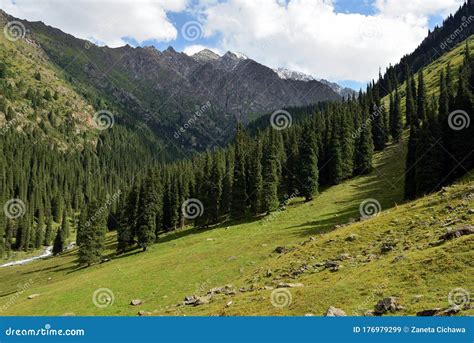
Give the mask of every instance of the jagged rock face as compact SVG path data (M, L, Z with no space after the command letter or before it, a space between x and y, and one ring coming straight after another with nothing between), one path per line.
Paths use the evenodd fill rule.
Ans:
M200 123L184 134L198 146L206 144L211 136L219 142L226 142L231 136L237 120L245 122L284 107L306 105L326 100L340 100L340 96L329 87L315 80L303 81L282 79L271 69L241 54L228 52L221 57L209 50L204 50L191 57L170 47L162 52L152 47L134 48L128 45L120 48L100 47L62 32L39 22L22 21L49 58L76 81L96 89L105 98L122 106L130 121L146 121L147 125L160 134L164 132L170 135L194 115L196 108L210 101L212 107L200 118Z

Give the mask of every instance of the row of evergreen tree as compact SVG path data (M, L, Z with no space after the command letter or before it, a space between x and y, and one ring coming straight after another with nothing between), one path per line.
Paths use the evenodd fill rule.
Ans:
M139 246L144 249L155 241L160 233L172 230L186 222L186 208L181 208L188 198L198 199L203 205L193 224L203 227L215 224L226 218L237 220L248 215L259 216L273 211L292 194L299 194L309 201L318 191L319 187L334 185L345 179L370 172L372 168L372 154L385 148L390 136L395 144L400 140L405 127L411 129L407 156L405 193L407 200L431 192L463 175L473 167L474 136L471 125L456 131L450 113L461 110L472 118L472 105L473 63L466 43L465 59L460 69L456 93L450 65L440 76L440 95L438 103L432 98L427 98L422 71L418 72L418 86L409 67L405 66L405 117L402 116L400 88L395 75L387 84L379 81L368 86L366 92L341 103L326 103L324 109L313 107L314 113L291 128L281 131L269 127L250 136L242 126L238 127L234 144L227 149L207 152L191 160L158 167L149 171L145 178L137 181L115 214L114 226L118 231L118 251L122 252L135 246ZM383 83L389 88L389 111L385 111L380 98Z
M292 195L298 194L309 200L323 187L337 184L348 178L371 172L373 151L382 151L391 137L394 142L400 141L404 126L410 128L409 148L407 157L406 196L410 198L427 193L453 180L472 168L473 124L465 130L453 130L449 124L450 113L459 109L472 114L473 63L467 48L455 92L450 67L440 75L440 96L438 102L427 97L422 73L418 73L418 87L408 67L404 77L407 81L405 115L402 119L401 96L396 75L382 78L368 86L365 92L341 102L288 110L301 114L296 125L282 131L256 124L248 131L239 124L234 142L228 148L208 151L191 159L151 167L144 176L138 171L145 166L154 165L154 158L119 125L103 133L96 147L62 151L45 143L42 134L33 128L20 133L10 130L2 132L0 143L0 192L2 205L9 199L18 198L26 203L26 214L13 220L0 213L0 253L16 250L29 250L54 243L54 253L61 253L70 238L72 228L76 231L81 265L99 261L105 247L105 227L118 230L117 251L122 252L137 246L145 249L156 240L159 234L180 227L192 219L197 226L206 227L228 218L238 220L249 215L260 216L275 210ZM197 216L190 215L183 206L188 199L197 199L202 203ZM103 211L104 203L118 190L125 190L119 201L107 205L108 218ZM381 94L387 93L387 86L391 105L386 110L381 102Z
M388 112L381 103L379 85L372 81L365 92L339 103L327 103L321 107L313 107L314 112L286 130L277 130L267 124L267 128L260 130L261 124L250 135L243 126L238 125L235 140L228 148L205 152L191 159L150 169L144 178L138 178L127 196L123 198L118 210L114 213L111 227L118 230L118 251L122 252L137 246L144 249L155 241L160 233L172 230L185 224L188 220L186 204L188 199L197 199L200 203L194 224L201 227L207 227L228 218L238 220L244 217L265 215L277 209L287 198L296 194L310 201L320 187L335 185L348 178L368 173L372 170L372 153L384 150L391 134L396 141L400 139L402 124L399 96L394 100Z
M439 95L438 99L428 97L426 93L423 71L418 72L418 86L416 86L413 75L408 76L408 83L406 95L406 110L408 122L410 126L410 135L406 163L405 186L405 198L410 199L432 192L464 175L474 167L474 98L474 58L470 55L469 46L466 41L463 64L459 68L457 88L454 86L451 66L448 64L446 71L442 71L439 76Z

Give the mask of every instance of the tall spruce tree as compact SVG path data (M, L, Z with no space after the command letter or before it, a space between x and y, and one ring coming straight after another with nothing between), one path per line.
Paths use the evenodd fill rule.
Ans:
M144 252L149 245L153 244L156 238L156 215L160 206L162 205L160 198L162 194L158 194L156 186L153 172L150 170L141 187L140 196L139 208L141 212L137 220L137 232L138 244Z
M405 109L405 126L409 128L411 123L411 119L414 115L415 111L415 98L414 100L415 95L413 92L413 87L412 83L413 81L413 77L411 73L410 68L408 64L405 65L406 81L406 93L405 100L406 98Z
M43 245L45 246L49 246L51 245L53 230L53 223L52 216L49 216L47 221L46 228L45 232Z
M65 243L64 241L63 234L61 228L58 228L54 241L52 251L53 255L57 255L63 252Z
M319 176L318 165L317 146L314 132L309 125L306 125L300 137L299 146L299 158L297 180L299 181L298 190L299 194L304 197L306 201L310 201L318 191L319 181L318 183Z
M391 101L391 106L393 106L390 111L391 115L390 121L391 121L390 129L392 138L395 143L398 143L401 137L402 132L403 128L402 118L400 106L400 99L398 91L398 88L395 88L395 95L393 99L393 101Z
M250 172L250 183L249 187L250 191L250 206L252 213L256 215L262 212L262 198L263 186L262 163L263 154L261 137L258 137L256 140L250 163L251 167Z
M268 214L278 208L279 202L278 197L279 175L279 168L277 136L276 130L269 130L265 142L265 148L263 156L264 156L262 164L263 170L263 181L262 204L262 211Z
M238 123L234 151L235 151L233 177L233 183L231 205L231 216L234 218L240 218L246 214L247 193L246 170L246 154L245 150L246 140L246 136L242 125Z
M364 119L365 125L360 127L360 133L357 140L355 153L354 170L354 175L361 175L371 173L372 169L373 144L371 132L371 126L369 121L367 121L367 117L365 115Z
M84 225L80 228L81 234L81 239L78 252L78 261L80 265L85 265L89 266L100 261L103 252L105 248L106 222L106 217L100 210L99 204L96 200L92 200L88 205L87 212L91 216L89 220L80 225Z

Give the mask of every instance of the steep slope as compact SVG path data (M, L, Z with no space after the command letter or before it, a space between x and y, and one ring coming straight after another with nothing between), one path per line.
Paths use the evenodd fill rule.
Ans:
M472 175L456 185L445 188L437 194L380 213L377 217L321 234L314 231L315 236L304 241L280 255L275 253L249 277L240 279L236 284L251 291L239 292L234 296L215 296L210 304L194 308L188 306L177 308L178 313L190 315L302 315L308 313L321 316L331 306L342 309L349 315L371 315L378 301L387 297L395 297L403 308L392 314L403 315L414 315L420 311L437 308L445 309L452 305L449 298L458 295L463 315L473 315L474 310L469 303L469 293L474 285L472 277L474 270L474 179ZM469 235L445 239L441 238L448 232L470 227L473 232ZM293 288L273 288L284 283L301 283L305 286ZM231 298L233 306L225 306ZM336 263L337 269L326 266Z
M396 77L399 82L406 81L405 65L408 65L412 72L417 72L429 64L438 59L474 33L474 27L472 24L474 21L474 1L468 0L460 7L456 13L445 19L440 27L436 26L432 31L429 31L427 36L413 52L403 57L400 62L388 68L382 83L383 96L388 90L389 78L393 79Z
M453 47L451 51L447 52L437 59L423 68L423 73L427 95L429 97L435 96L435 98L439 97L439 78L441 71L445 71L449 63L450 67L451 66L453 85L456 88L458 80L459 68L463 61L466 44L466 41L472 51L474 48L474 35L470 35L465 41L460 43ZM401 101L401 109L403 113L405 113L406 93L406 82L403 82L398 88ZM388 110L389 107L389 96L385 96L382 100ZM417 80L418 74L417 72L414 76L415 80Z
M472 290L473 251L474 243L472 234L438 244L438 238L449 229L473 223L474 180L472 174L459 184L424 199L393 208L401 199L398 183L403 183L403 165L398 157L406 150L404 143L389 148L376 156L376 168L373 173L330 188L309 203L302 203L296 198L287 208L261 220L208 230L185 229L166 235L146 253L131 253L114 259L113 235L109 239L110 261L85 269L76 268L76 250L61 256L23 266L0 268L2 283L0 306L3 315L136 315L139 310L149 314L180 315L303 315L307 313L322 315L329 306L341 307L347 314L360 315L373 308L376 302L386 296L396 296L404 308L396 314L411 315L422 310L448 306L448 294L454 289ZM206 295L209 289L231 283L236 293L214 295L208 304L197 306L178 306L187 295ZM282 282L303 283L302 287L287 289L292 301L281 307L272 306L272 287ZM374 218L341 227L336 225L357 220L360 215L359 205L368 199L376 199L384 211ZM328 260L337 261L339 269L333 272L321 266ZM137 307L129 305L131 299L140 299L145 303ZM100 302L94 293L113 300ZM284 246L282 255L274 252L277 246ZM40 294L33 299L26 299L30 294ZM466 309L461 314L473 314L472 310Z
M164 236L144 254L132 252L115 258L115 234L108 238L108 257L111 261L84 269L78 269L76 263L76 249L61 256L25 265L0 269L2 284L0 295L0 307L8 305L3 314L14 314L59 315L70 312L80 315L92 314L97 315L135 315L139 309L127 305L133 297L145 300L144 310L159 310L182 301L185 295L202 293L212 287L230 283L236 284L242 278L250 278L258 266L265 266L275 247L296 245L311 235L331 231L336 224L346 223L352 218L359 218L359 205L366 198L376 197L384 210L402 201L401 187L391 187L389 182L403 184L403 163L396 157L404 153L405 144L392 147L377 156L375 172L370 175L353 179L325 191L310 203L303 203L299 198L284 211L278 211L268 217L227 227L226 224L209 230L189 229L179 230ZM97 288L109 288L115 295L114 305L104 309L94 306L90 298ZM12 300L20 285L27 284L27 289ZM29 294L42 294L37 299L26 299Z
M89 42L79 39L39 22L20 21L0 11L3 21L17 20L23 24L52 61L63 70L64 74L70 76L76 85L92 90L111 102L120 105L124 115L124 120L136 125L141 124L149 127L160 137L172 138L176 130L183 126L196 113L196 107L200 108L207 103L211 104L197 124L179 137L179 144L196 148L204 148L213 145L226 143L232 135L236 120L247 122L249 117L253 118L265 113L287 106L305 105L325 100L337 100L341 99L331 88L317 81L306 82L280 79L273 70L252 60L229 52L217 59L199 59L177 52L171 47L162 52L152 47L140 48L133 48L128 45L118 48L99 47Z

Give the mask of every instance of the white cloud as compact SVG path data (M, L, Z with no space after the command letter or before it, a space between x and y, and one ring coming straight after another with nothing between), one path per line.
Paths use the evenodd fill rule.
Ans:
M204 13L204 29L207 37L218 33L221 38L218 45L221 50L241 51L256 60L273 67L281 66L332 80L354 80L364 82L377 77L379 65L382 69L390 63L395 63L405 54L413 51L426 35L428 30L428 16L440 12L446 13L455 10L463 0L440 0L434 1L412 0L377 0L375 5L377 14L369 16L358 14L334 13L333 1L315 0L295 0L285 3L269 0L252 1L242 0L229 0L207 7Z
M390 63L396 63L404 54L412 52L427 34L429 16L436 15L445 16L459 7L464 0L374 0L375 15L364 15L352 13L335 13L334 3L341 0L170 0L0 0L1 8L14 16L31 20L40 20L75 36L114 47L125 45L124 37L135 38L139 43L149 40L169 42L180 38L180 27L176 28L167 16L167 12L184 12L203 23L205 45L199 40L193 41L194 45L187 46L184 50L188 55L203 49L210 44L218 51L239 51L258 61L271 67L285 67L330 80L350 80L365 82L377 76L379 66L384 68Z
M114 47L125 45L123 37L132 37L139 42L154 39L160 41L169 41L175 39L178 33L176 29L166 16L167 11L179 12L186 8L188 0L175 0L171 1L161 0L102 0L98 1L86 0L64 0L3 0L1 8L13 16L29 20L40 20L51 26L56 27L79 38L88 39Z
M374 5L377 10L381 13L388 16L401 17L407 14L424 17L437 14L445 16L459 8L465 0L431 0L429 1L425 0L376 0Z
M183 52L189 56L190 56L205 49L207 49L219 55L222 55L221 51L219 49L207 47L203 45L195 44L196 45L191 45L186 47L183 51Z

